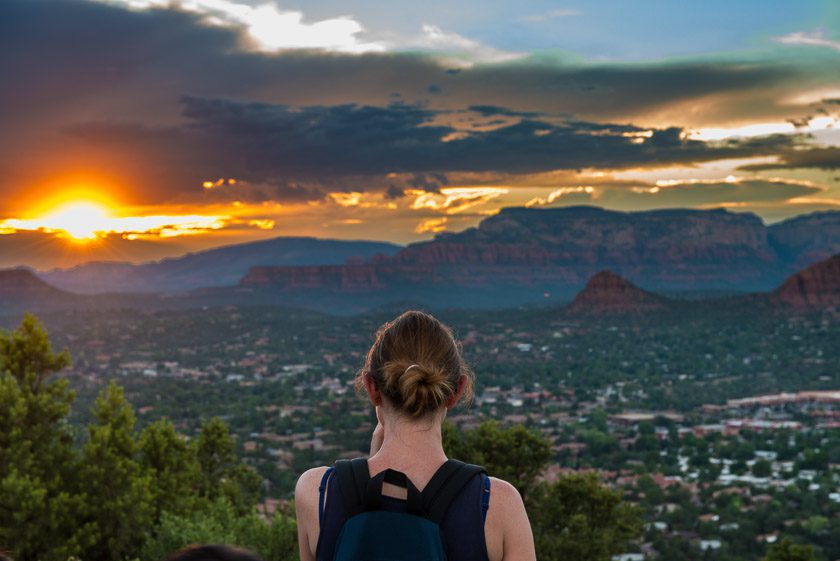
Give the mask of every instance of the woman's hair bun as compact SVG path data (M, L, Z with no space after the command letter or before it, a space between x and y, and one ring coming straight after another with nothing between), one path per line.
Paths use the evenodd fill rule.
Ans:
M382 325L376 333L376 339L368 353L364 367L357 373L356 388L362 390L364 376L370 376L379 390L398 410L413 417L419 417L443 407L455 393L463 376L466 380L463 397L468 400L472 397L473 374L464 361L451 329L426 312L408 310L393 320Z
M450 379L450 375L443 369L437 366L413 363L408 360L389 361L382 367L382 374L384 385L382 389L387 396L400 396L404 411L412 416L418 416L428 411L435 410L445 404L447 400L456 390Z

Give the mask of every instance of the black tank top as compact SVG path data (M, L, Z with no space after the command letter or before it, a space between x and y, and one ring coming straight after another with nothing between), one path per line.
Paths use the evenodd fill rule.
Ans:
M443 542L449 561L489 561L487 553L484 531L484 514L482 510L482 494L484 490L484 474L477 474L463 489L451 504L444 517L441 527ZM320 531L316 551L316 561L333 561L336 543L346 516L343 498L334 471L328 479L323 521ZM395 512L406 512L406 500L382 496L382 509Z

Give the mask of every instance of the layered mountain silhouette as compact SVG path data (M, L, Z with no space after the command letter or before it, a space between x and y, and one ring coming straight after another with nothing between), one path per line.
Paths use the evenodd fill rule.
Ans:
M590 316L616 316L632 314L652 314L675 311L689 313L701 310L706 313L747 308L754 312L764 309L780 311L803 312L840 308L840 253L804 269L789 277L776 290L727 297L690 300L671 298L642 289L620 276L608 270L601 271L592 276L571 303L561 309L563 314ZM42 311L59 309L141 307L145 309L198 306L210 303L253 303L252 294L246 292L245 299L231 299L231 293L223 290L200 291L178 299L155 295L78 295L54 288L25 269L0 270L0 315L28 310ZM287 299L283 304L290 305L301 304ZM423 305L415 300L411 307Z
M18 313L26 311L43 311L65 309L82 309L87 308L93 303L83 296L61 290L47 283L39 278L31 271L27 269L12 269L8 270L0 270L0 314Z
M304 266L308 265L343 264L349 261L364 261L375 255L391 255L402 247L394 244L368 241L349 241L303 237L282 237L273 239L221 247L155 262L140 264L120 262L93 262L66 269L58 269L40 273L40 277L58 287L80 293L141 292L176 292L208 287L236 285L251 267L258 265Z
M0 270L0 299L4 300L25 299L43 299L47 300L72 297L73 295L57 288L38 278L31 270L19 269Z
M335 313L355 313L406 300L429 307L502 308L524 305L560 305L570 302L581 290L574 309L591 307L608 313L625 309L654 310L671 305L665 296L708 295L769 292L808 265L840 253L840 212L814 213L767 227L756 215L721 210L669 210L641 212L613 212L594 207L542 209L510 207L462 232L438 234L434 239L403 247L377 243L286 238L223 248L148 265L96 264L54 273L64 290L124 292L132 288L173 292L164 298L150 294L141 300L151 307L186 307L222 304L275 305L313 308ZM831 302L834 295L814 296L810 287L828 285L806 269L775 297L777 304L805 308L812 302ZM249 265L269 258L310 260L304 265ZM139 295L110 294L109 299L97 298L96 302L138 301ZM337 263L311 263L329 256ZM41 300L74 298L54 294Z
M510 207L462 232L438 234L432 241L411 244L390 256L377 256L363 263L305 267L253 267L239 284L242 288L291 294L333 294L348 293L400 297L412 290L431 293L423 299L439 306L464 304L450 295L508 306L545 301L546 294L554 302L569 301L596 272L607 269L646 289L665 292L696 291L718 291L741 292L770 290L804 265L840 252L840 212L817 213L767 227L756 215L722 210L692 210L676 209L642 212L614 212L595 207L572 207L548 209Z

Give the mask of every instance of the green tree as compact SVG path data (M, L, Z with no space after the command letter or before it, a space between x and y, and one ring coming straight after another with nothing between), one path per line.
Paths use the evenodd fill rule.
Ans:
M171 421L163 419L149 425L142 431L139 440L140 461L152 477L154 482L152 489L155 521L159 521L163 511L178 515L189 513L195 508L199 481L199 464L194 450L189 446L184 437L177 433Z
M0 331L0 460L0 543L10 545L12 554L18 561L61 559L79 553L87 543L77 532L76 519L83 499L75 491L75 471L79 458L73 446L73 433L65 422L75 396L65 379L49 381L52 376L71 364L68 350L54 353L46 331L35 316L26 313L19 327L11 333Z
M89 440L84 445L80 477L85 484L86 502L85 522L96 537L95 545L88 549L82 557L87 561L104 561L120 559L136 552L154 519L154 509L151 476L138 460L138 447L134 430L135 418L132 408L125 399L123 391L115 382L111 382L99 395L93 412L97 422L89 427Z
M497 421L491 420L483 423L476 428L461 434L448 423L444 427L444 446L448 456L483 466L492 475L508 481L517 488L524 500L536 485L537 477L547 466L552 454L550 441L520 424L504 428Z
M240 462L236 454L234 441L227 425L216 416L202 424L195 450L199 468L199 492L208 499L214 500L220 497L227 497L238 511L243 514L251 511L258 500L262 479L252 467Z
M255 512L242 516L238 513L232 503L226 498L222 497L210 503L207 509L182 515L165 512L154 535L149 536L140 553L140 559L163 559L172 552L190 544L201 543L220 543L233 544L253 550L265 561L292 561L297 559L298 552L296 523L293 515L279 510L274 515L270 523L266 521Z
M755 477L770 477L772 474L772 467L769 461L762 459L755 461L752 467L752 472Z
M781 540L771 545L762 561L814 561L815 557L812 546L807 544L801 545L794 542L789 538L786 537Z
M545 560L608 561L611 556L625 551L629 540L636 538L641 534L642 526L641 509L636 505L622 502L620 494L602 485L593 473L562 476L554 484L542 484L532 503L531 511L538 559Z

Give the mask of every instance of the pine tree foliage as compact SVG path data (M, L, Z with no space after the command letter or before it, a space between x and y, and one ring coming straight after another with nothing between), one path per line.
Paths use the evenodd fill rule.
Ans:
M66 379L51 378L71 363L68 351L53 352L46 330L34 316L27 314L17 329L10 333L0 332L0 550L7 549L15 561L65 561L71 557L88 561L125 561L153 551L155 560L190 542L226 543L250 547L267 560L296 559L296 522L287 512L278 512L269 524L255 510L262 478L237 458L235 443L226 424L217 418L206 421L193 444L177 433L169 420L156 421L138 433L135 414L121 387L112 381L101 392L92 411L94 420L85 433L74 434L67 422L75 396Z
M123 558L136 550L142 542L147 528L151 527L154 513L151 475L138 460L138 448L134 429L135 417L132 409L125 399L122 389L112 381L97 399L94 413L97 423L89 426L89 438L84 447L79 476L86 482L85 520L96 534L96 545L88 550L85 561L101 561Z
M89 542L79 531L76 522L84 501L77 491L76 469L80 456L73 446L73 436L65 421L75 397L66 380L49 381L52 376L71 364L68 351L54 353L45 330L35 316L27 314L18 328L10 333L0 331L0 465L0 544L14 544L13 552L19 561L34 559L65 559L69 556L80 553Z
M814 561L815 555L813 547L807 544L798 544L786 537L770 545L766 555L762 561Z
M163 513L167 512L174 515L184 515L193 511L198 505L199 475L199 464L195 452L184 437L177 433L172 422L167 419L161 419L147 426L141 433L138 444L140 461L151 476L154 483L152 487L154 522L159 522Z
M622 501L620 493L603 486L593 473L562 475L554 483L542 485L531 504L532 509L540 515L532 520L539 559L550 561L554 560L609 561L612 556L626 551L627 542L639 536L642 530L641 513L637 506Z

